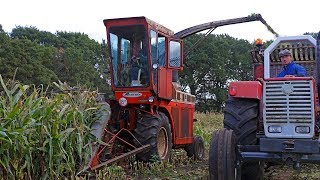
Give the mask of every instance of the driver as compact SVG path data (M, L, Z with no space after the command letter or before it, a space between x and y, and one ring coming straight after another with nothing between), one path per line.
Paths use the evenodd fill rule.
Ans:
M295 63L292 59L292 55L290 51L286 49L285 49L279 52L279 58L280 58L283 65L284 65L283 70L279 73L278 77L304 77L306 76L306 72L305 68Z
M141 71L139 63L139 58L135 56L132 56L131 61L130 77L131 81L134 82L141 84L140 83L140 77Z

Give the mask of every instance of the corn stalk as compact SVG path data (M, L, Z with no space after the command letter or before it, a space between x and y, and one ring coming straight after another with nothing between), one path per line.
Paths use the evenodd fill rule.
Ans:
M95 99L97 92L81 91L64 91L70 89L67 85L60 82L54 84L63 91L49 95L42 89L38 89L34 87L18 83L10 82L5 83L0 75L1 90L0 93L0 177L7 179L57 179L63 177L74 179L76 172L83 167L90 157L92 152L91 144L95 142L95 138L90 133L90 126L95 120L95 114L98 107Z

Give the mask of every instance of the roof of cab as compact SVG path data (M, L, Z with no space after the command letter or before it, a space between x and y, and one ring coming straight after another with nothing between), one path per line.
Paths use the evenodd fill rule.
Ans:
M142 20L143 21L150 25L150 26L158 31L159 31L166 34L170 36L173 36L174 34L175 33L171 30L159 24L154 21L143 16L139 16L141 17L129 17L123 18L107 19L103 20L103 21L106 27L108 25L106 24L113 23L111 24L123 21L134 21L138 22Z

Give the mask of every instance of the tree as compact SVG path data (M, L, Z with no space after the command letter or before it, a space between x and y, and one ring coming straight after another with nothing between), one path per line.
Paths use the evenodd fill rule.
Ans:
M0 25L0 33L4 33L4 31L1 24Z
M33 26L27 27L17 26L12 30L11 34L10 34L12 38L27 39L33 42L40 43L38 44L44 45L57 47L58 41L58 40L57 36L47 31L41 31L37 29L37 28Z
M98 88L101 92L110 93L110 88L106 81L107 78L103 71L107 68L106 54L102 51L107 49L105 48L97 42L89 38L88 35L82 33L66 32L56 32L56 35L46 31L41 31L34 27L24 27L18 26L13 29L10 35L12 37L1 35L7 38L8 42L5 46L3 42L0 47L7 47L6 52L0 55L0 57L5 58L1 63L0 73L5 74L4 77L8 78L13 77L16 67L18 67L17 75L16 78L26 84L50 84L49 81L55 81L60 80L68 83L72 86L80 86L94 89Z
M0 66L0 72L5 79L11 79L14 77L18 80L24 83L29 84L41 85L42 84L46 86L50 84L54 81L57 81L58 79L54 72L45 66L45 62L49 62L53 55L54 49L49 47L43 47L29 40L25 39L12 39L8 37L2 37L3 41L0 42L0 59L1 57Z
M202 111L221 111L227 96L227 90L228 82L234 80L247 80L252 78L252 67L249 52L252 46L248 41L235 39L227 35L209 35L205 41L196 49L195 49L185 61L185 66L184 70L180 75L180 82L184 88L189 88L191 93L196 95L197 99L197 110ZM192 48L190 47L204 35L200 34L188 37L185 41L185 49Z
M315 32L306 32L306 33L304 33L304 35L311 35L312 37L316 39L317 38L318 33L315 33ZM319 33L320 33L320 32Z
M58 41L60 52L60 60L58 57L55 62L60 64L59 67L66 70L64 73L60 70L56 71L57 74L63 73L59 77L64 80L73 84L80 83L89 87L99 88L99 90L106 93L110 93L110 89L106 82L107 78L103 71L107 68L108 61L107 63L106 58L104 51L103 46L97 42L91 39L86 35L82 33L77 33L57 32Z

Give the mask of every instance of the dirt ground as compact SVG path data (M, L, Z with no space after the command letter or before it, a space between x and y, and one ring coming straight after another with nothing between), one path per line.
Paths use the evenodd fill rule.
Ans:
M131 168L127 169L125 175L125 179L209 179L209 170L208 153L208 149L206 149L206 155L204 161L197 161L187 157L185 152L182 150L174 150L172 154L172 162L167 164L159 164L141 165L137 164L133 165L137 168ZM302 164L300 171L294 170L291 165L278 165L269 167L265 172L264 177L265 180L295 180L316 179L320 179L320 165L312 165Z

